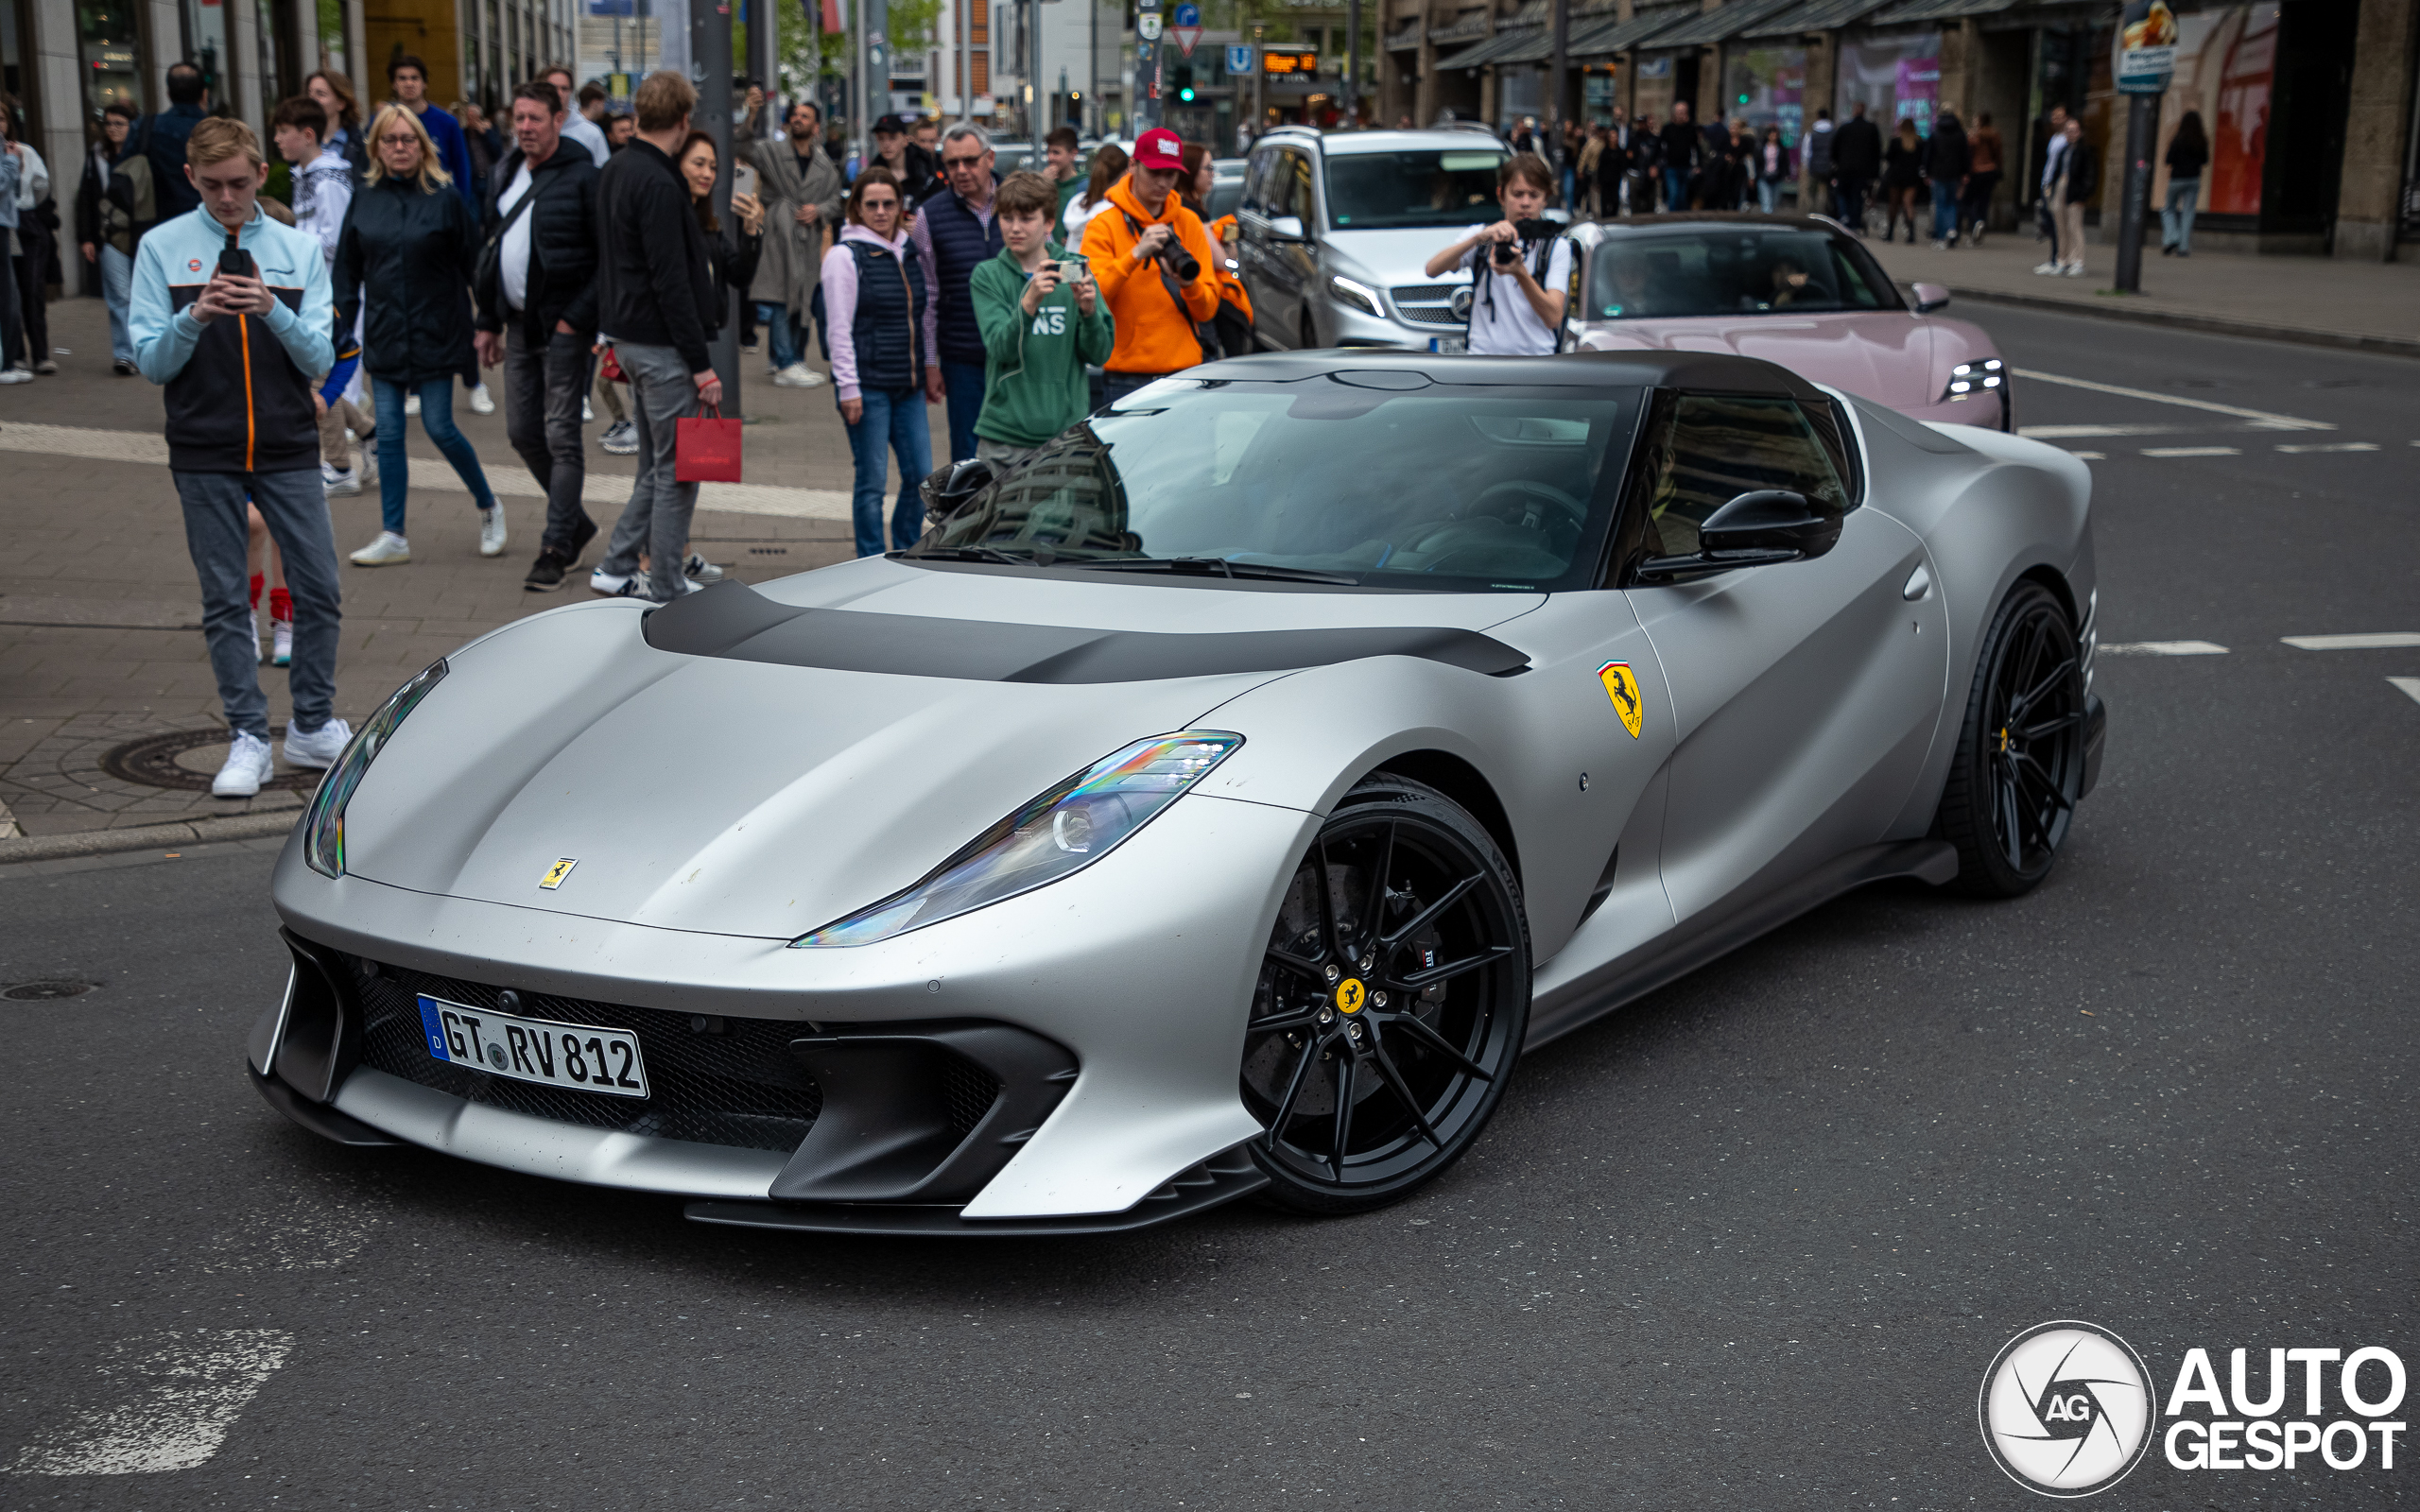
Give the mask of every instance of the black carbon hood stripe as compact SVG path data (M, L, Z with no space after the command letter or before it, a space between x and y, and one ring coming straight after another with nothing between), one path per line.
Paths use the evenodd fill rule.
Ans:
M642 632L649 646L672 653L835 670L1021 683L1079 684L1156 680L1227 674L1296 670L1378 656L1412 656L1491 676L1506 676L1527 669L1526 654L1477 631L1436 627L1370 627L1201 634L1164 633L995 623L804 608L777 603L728 579L646 614Z

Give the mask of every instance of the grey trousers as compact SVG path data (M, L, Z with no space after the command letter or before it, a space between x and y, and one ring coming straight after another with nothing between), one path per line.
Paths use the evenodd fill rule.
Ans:
M541 550L571 566L594 527L582 506L586 454L579 415L589 378L590 339L579 335L552 331L542 344L530 339L525 324L517 319L509 327L503 371L509 439L548 496Z
M614 529L600 570L610 576L629 576L635 568L642 549L650 558L650 596L667 603L686 592L682 576L700 486L676 482L677 421L698 413L696 387L683 359L674 348L616 342L614 348L622 369L630 379L638 449L638 470L631 498Z
M323 482L317 469L250 474L172 471L203 601L203 629L229 727L268 739L267 701L258 679L258 641L249 594L247 499L258 507L282 556L295 611L293 656L289 677L294 727L307 732L321 728L332 716L340 615L337 558Z

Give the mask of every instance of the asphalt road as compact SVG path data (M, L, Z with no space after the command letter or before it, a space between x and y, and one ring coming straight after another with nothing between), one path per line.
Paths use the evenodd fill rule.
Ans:
M1971 308L2022 369L2336 426L2281 431L2236 415L2021 377L2023 423L2102 428L2056 444L2095 452L2104 643L2207 641L2224 652L2107 657L2108 766L2050 883L2022 902L1986 905L1893 887L1844 900L1530 1059L1473 1157L1394 1211L1318 1224L1243 1208L1122 1239L958 1245L801 1239L687 1226L672 1201L555 1186L410 1152L344 1152L285 1125L245 1085L242 1034L285 976L259 848L0 870L0 984L65 976L101 985L62 1003L0 1003L19 1090L0 1103L8 1273L0 1321L0 1505L18 1506L735 1507L2016 1507L2041 1504L1995 1468L1977 1433L1977 1387L2003 1341L2046 1319L2085 1318L2125 1336L2165 1396L2187 1349L2252 1349L2257 1387L2268 1348L2391 1348L2420 1371L2412 1158L2420 744L2419 648L2298 650L2282 637L2420 629L2420 541L2412 488L2420 364ZM2401 1505L2420 1473L2407 1443L2395 1469L2179 1471L2152 1455L2096 1505L2129 1508ZM2320 1421L2346 1417L2330 1376Z

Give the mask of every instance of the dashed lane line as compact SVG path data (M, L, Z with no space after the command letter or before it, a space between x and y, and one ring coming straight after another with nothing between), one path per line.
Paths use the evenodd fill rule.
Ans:
M2420 647L2420 632L2405 631L2290 636L2281 638L2284 644L2303 650L2344 650Z
M193 1469L215 1456L246 1405L290 1354L296 1339L285 1330L175 1331L116 1348L96 1367L116 1401L84 1411L22 1451L10 1469L16 1473L59 1476L139 1474Z
M2204 640L2177 640L2102 644L2099 648L2100 654L2109 656L2148 656L2175 657L2228 654L2228 647Z
M2375 452L2380 449L2377 443L2354 441L2356 442L2301 444L2278 444L2273 449L2279 453L2293 454L2319 453L2359 453Z
M2420 702L2420 677L2389 677L2387 680L2416 702Z
M2053 439L2158 435L2171 434L2191 429L2223 429L2216 426L2191 427L2170 424L2133 424L2079 423L2019 426L2017 434L2027 438Z
M2166 458L2241 455L2239 448L2221 446L2194 447L2145 448L2140 454L2145 456Z
M2068 454L2077 458L2084 460L2101 460L2106 459L2107 454L2100 451L2084 451L2081 450Z
M2011 369L2013 375L2033 382L2042 382L2118 396L2237 417L2279 429L2325 431L2338 428L2332 423L2180 396L2031 369Z

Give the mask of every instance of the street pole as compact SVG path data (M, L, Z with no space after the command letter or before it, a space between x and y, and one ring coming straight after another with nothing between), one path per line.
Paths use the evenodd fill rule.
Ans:
M1347 36L1343 77L1340 92L1343 129L1350 129L1357 126L1358 85L1361 30L1361 14L1360 0L1347 0Z
M2116 263L2115 288L2121 293L2140 293L2140 269L2161 99L2158 94L2140 93L2131 94L2125 150L2125 176Z
M1562 129L1568 66L1569 0L1552 0L1551 11L1550 52L1547 101L1548 161L1560 169L1562 165L1564 136Z
M767 108L761 112L753 134L760 136L769 135L770 125L778 111L779 81L774 76L775 41L780 0L747 0L749 46L746 71L751 79L767 92Z
M1266 114L1265 102L1266 63L1262 48L1264 29L1263 24L1255 22L1253 28L1252 59L1253 111L1252 132L1255 140L1263 132Z
M1039 166L1044 157L1044 141L1047 129L1043 122L1046 94L1042 87L1042 20L1041 0L1028 0L1028 8L1031 18L1028 39L1029 64L1026 83L1028 98L1028 126L1031 146L1028 166Z
M731 225L730 196L735 160L733 152L732 85L733 76L731 0L689 0L690 55L699 84L696 125L714 137L717 160L722 166L711 197L713 214L719 223ZM726 291L720 329L709 343L711 362L723 386L722 411L733 418L742 414L735 311L731 303L734 291Z
M1085 122L1091 125L1090 134L1098 137L1100 131L1098 100L1099 94L1098 32L1100 0L1087 0L1088 19L1088 76L1085 112L1080 113L1079 132L1083 131Z

